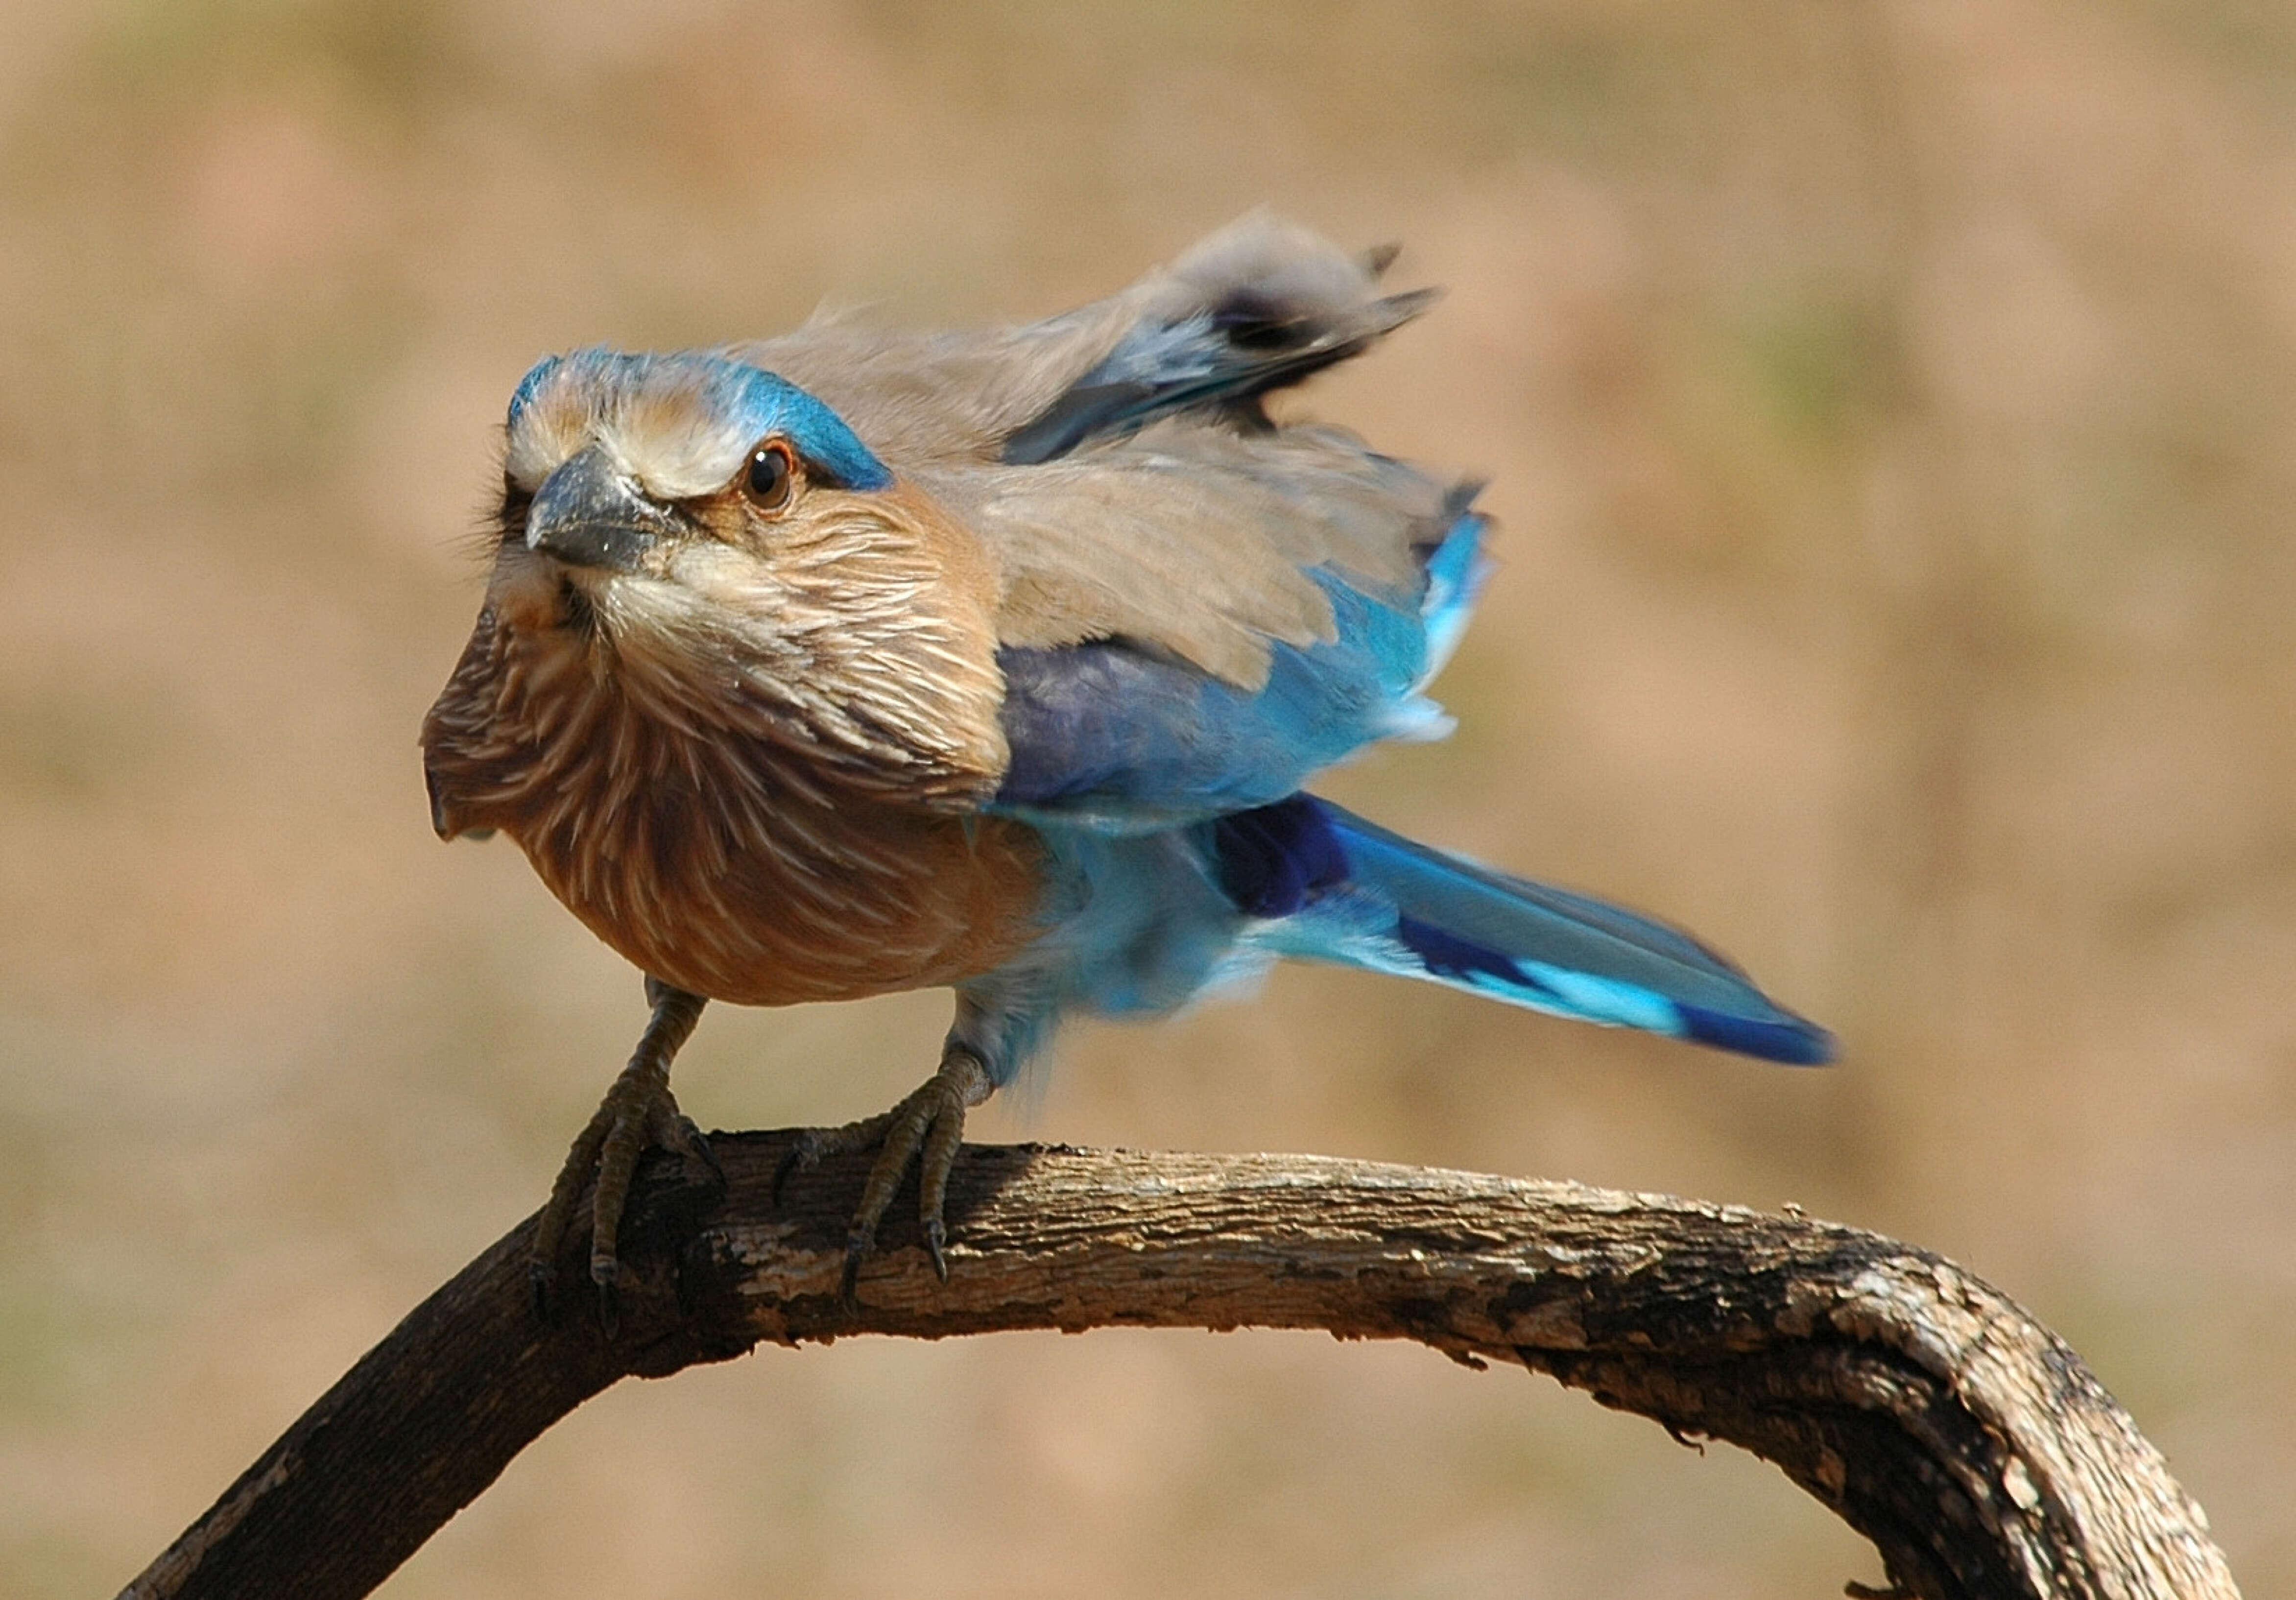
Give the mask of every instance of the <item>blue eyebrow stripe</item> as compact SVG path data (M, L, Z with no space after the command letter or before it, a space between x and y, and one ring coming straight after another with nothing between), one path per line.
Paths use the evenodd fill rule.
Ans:
M837 487L870 493L891 488L894 475L832 407L808 391L774 373L743 363L713 357L705 358L724 374L719 382L731 390L731 406L753 420L757 436L779 431L813 467Z

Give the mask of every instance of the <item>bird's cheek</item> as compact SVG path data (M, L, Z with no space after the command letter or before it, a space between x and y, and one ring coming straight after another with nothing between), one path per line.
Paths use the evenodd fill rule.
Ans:
M684 604L721 619L754 622L774 616L787 603L788 589L768 559L752 551L714 540L694 541L676 552L667 578Z
M671 673L709 675L723 654L723 641L729 619L713 608L709 598L678 579L634 576L615 578L593 592L601 628L611 633L618 654L627 661L644 661Z

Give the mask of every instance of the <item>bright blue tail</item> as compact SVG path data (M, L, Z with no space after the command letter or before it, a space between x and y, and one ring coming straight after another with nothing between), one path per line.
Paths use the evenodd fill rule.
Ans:
M1304 794L1206 824L1224 892L1255 921L1246 939L1260 948L1292 957L1333 962L1444 983L1540 1011L1601 1024L1633 1027L1782 1063L1816 1065L1832 1058L1833 1040L1824 1030L1775 1005L1731 964L1677 931L1599 900L1499 874L1397 835L1325 801Z

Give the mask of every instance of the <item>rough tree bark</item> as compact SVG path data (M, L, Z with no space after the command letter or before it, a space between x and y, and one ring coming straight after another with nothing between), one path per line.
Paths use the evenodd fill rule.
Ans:
M135 1600L290 1594L321 1600L366 1595L556 1419L624 1375L660 1376L752 1348L868 1333L934 1338L1009 1329L1128 1325L1323 1328L1341 1338L1413 1338L1470 1365L1520 1364L1688 1436L1724 1439L1762 1455L1875 1544L1898 1591L1929 1600L2052 1596L2114 1600L2238 1596L2199 1508L2074 1353L2011 1301L1945 1259L1874 1235L1805 1218L1580 1186L1308 1157L1160 1155L1042 1147L966 1147L949 1194L951 1281L938 1284L912 1238L894 1226L849 1307L838 1293L846 1212L861 1178L859 1158L826 1162L775 1210L768 1193L783 1135L712 1136L730 1181L723 1194L663 1163L649 1170L624 1229L627 1283L610 1335L586 1293L546 1323L532 1315L524 1259L530 1222L512 1231L427 1301L329 1391L126 1591Z

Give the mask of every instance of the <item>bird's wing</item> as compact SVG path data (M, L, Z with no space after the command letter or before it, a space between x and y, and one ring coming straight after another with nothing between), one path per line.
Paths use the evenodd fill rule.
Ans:
M1339 430L1273 424L1262 398L1361 351L1426 307L1432 291L1382 297L1376 281L1394 252L1349 253L1310 233L1256 212L1109 299L1037 324L975 333L897 335L857 319L829 318L735 354L787 377L832 405L898 473L931 495L980 540L996 572L996 623L1007 683L1008 805L1131 825L1274 800L1367 740L1445 726L1418 692L1446 646L1436 634L1463 623L1481 520L1466 510L1473 491L1374 453Z
M1381 297L1376 282L1393 250L1356 255L1263 212L1249 215L1111 299L1032 324L968 332L904 335L856 317L823 317L790 334L730 352L784 376L831 405L893 469L941 499L987 545L1001 572L1001 628L1008 643L1039 647L1111 636L1145 641L1241 685L1265 678L1271 640L1301 644L1330 636L1331 606L1308 570L1325 565L1390 598L1414 587L1414 549L1439 538L1446 488L1328 431L1272 427L1261 398L1361 350L1425 307L1431 291Z
M780 374L826 401L899 472L955 463L1038 464L1058 459L1090 441L1122 436L1159 417L1186 411L1264 428L1260 398L1357 353L1426 308L1434 290L1382 297L1377 279L1397 253L1392 246L1354 254L1263 210L1245 216L1110 298L1037 323L939 334L900 331L858 313L825 313L784 336L734 347L726 353Z
M1280 800L1314 774L1375 739L1439 737L1451 725L1423 692L1456 644L1482 577L1482 517L1466 507L1472 488L1462 488L1446 502L1451 513L1442 537L1415 549L1411 581L1398 587L1351 575L1337 564L1316 565L1306 574L1324 610L1323 623L1297 638L1259 638L1267 666L1248 682L1218 675L1154 640L1121 635L1051 644L1005 643L998 655L1006 686L1000 718L1011 757L996 800L1004 809L1118 831L1161 826Z
M929 474L925 485L984 541L999 570L998 636L1008 645L1044 648L1106 638L1126 639L1177 657L1242 688L1265 683L1275 644L1331 644L1338 638L1331 585L1338 582L1393 608L1414 610L1423 584L1423 562L1463 510L1460 489L1371 451L1341 431L1300 426L1250 437L1183 418L1154 424L1127 439L1093 445L1043 466L966 468Z

